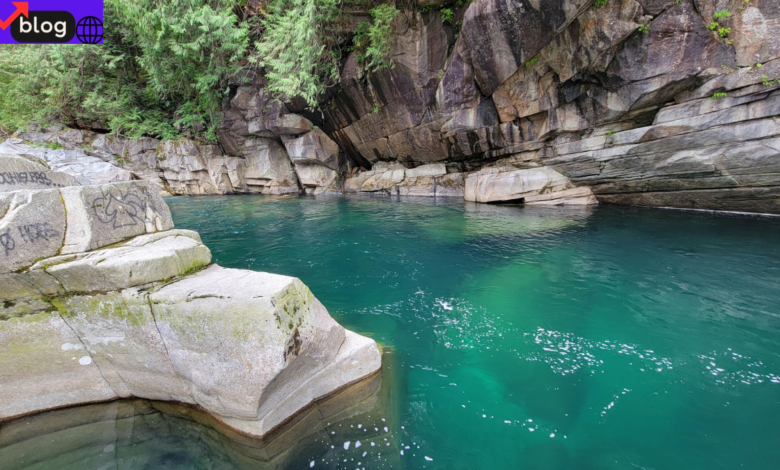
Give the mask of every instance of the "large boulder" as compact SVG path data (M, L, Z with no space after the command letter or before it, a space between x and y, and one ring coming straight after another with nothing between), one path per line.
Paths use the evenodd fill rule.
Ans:
M274 140L263 138L247 139L244 145L245 167L243 174L244 181L249 188L258 187L262 193L273 194L286 194L299 192L297 175L284 147Z
M382 363L375 341L344 330L298 278L210 266L211 254L195 232L173 229L168 209L150 182L129 183L0 193L0 209L6 214L0 221L0 357L0 421L47 409L132 397L194 404L237 432L262 437L313 404L348 385L377 373Z
M322 165L333 170L338 170L338 162L339 148L337 144L318 128L315 127L313 131L294 138L283 138L284 145L291 160L296 165L301 163L316 164Z
M497 167L485 169L469 175L466 179L465 200L470 201L492 203L523 203L527 205L588 205L598 203L589 187L575 187L567 177L548 167L517 169Z

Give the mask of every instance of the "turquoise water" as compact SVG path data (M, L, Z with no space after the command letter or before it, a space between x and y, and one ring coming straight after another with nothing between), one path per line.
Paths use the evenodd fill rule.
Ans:
M369 336L396 352L400 370L395 377L404 444L417 443L402 460L406 468L653 469L780 468L780 219L655 210L603 207L593 210L544 209L471 205L456 201L314 198L219 197L169 200L178 227L197 230L222 266L270 271L300 277L343 326Z
M549 209L476 205L456 201L419 199L227 197L169 198L177 227L198 230L219 265L299 276L343 326L376 339L385 348L388 365L381 387L390 398L340 424L374 428L358 449L349 434L319 434L287 468L313 468L560 469L780 469L780 219L632 208ZM182 444L187 463L206 461ZM385 435L378 420L393 423Z

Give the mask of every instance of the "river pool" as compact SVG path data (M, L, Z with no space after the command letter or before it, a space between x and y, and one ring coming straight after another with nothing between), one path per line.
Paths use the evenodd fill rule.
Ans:
M375 339L386 351L380 397L292 449L287 468L588 469L780 469L780 218L605 206L594 208L540 208L467 204L459 200L411 198L227 196L168 199L177 227L198 230L218 263L226 267L259 270L300 277L341 325ZM145 431L155 443L175 438L171 445L123 447L123 455L106 457L110 468L249 468L227 451L197 444L207 430L172 431L169 425L165 431ZM34 468L67 468L39 458Z

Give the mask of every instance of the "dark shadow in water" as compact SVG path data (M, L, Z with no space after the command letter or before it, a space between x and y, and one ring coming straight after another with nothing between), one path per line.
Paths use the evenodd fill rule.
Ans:
M61 409L29 416L0 424L0 466L4 470L37 469L96 469L100 470L121 469L253 469L257 470L310 468L311 462L316 462L315 468L338 468L340 462L378 448L370 445L370 441L382 442L383 455L374 462L382 461L384 468L399 468L398 462L391 459L399 453L397 440L399 422L396 411L393 374L395 358L391 351L383 355L384 364L382 373L353 385L319 401L262 440L246 436L227 427L207 413L193 407L170 403L135 399ZM365 448L345 448L345 442L365 441Z

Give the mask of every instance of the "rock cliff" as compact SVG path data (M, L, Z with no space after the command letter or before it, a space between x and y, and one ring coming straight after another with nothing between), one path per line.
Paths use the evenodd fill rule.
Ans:
M0 188L0 292L0 395L0 420L40 411L93 402L134 397L196 405L234 429L250 435L263 436L312 403L353 382L376 373L382 364L376 342L341 328L300 280L273 274L224 268L211 264L211 253L195 232L175 229L167 206L159 195L159 189L147 181L130 181L80 187L72 176L52 170L34 158L0 154L0 168L4 183Z
M448 23L436 9L447 2L427 2L426 12L408 9L396 17L392 54L395 67L363 75L353 52L344 61L339 85L322 98L321 109L313 113L294 102L282 103L266 93L262 77L231 85L217 145L198 145L191 141L162 142L151 139L133 141L82 131L29 132L16 135L23 141L38 143L56 142L158 184L172 194L375 192L403 195L464 197L475 201L591 204L595 202L780 213L780 190L778 186L780 90L780 8L775 0L609 0L597 6L592 0L477 0L458 8Z

